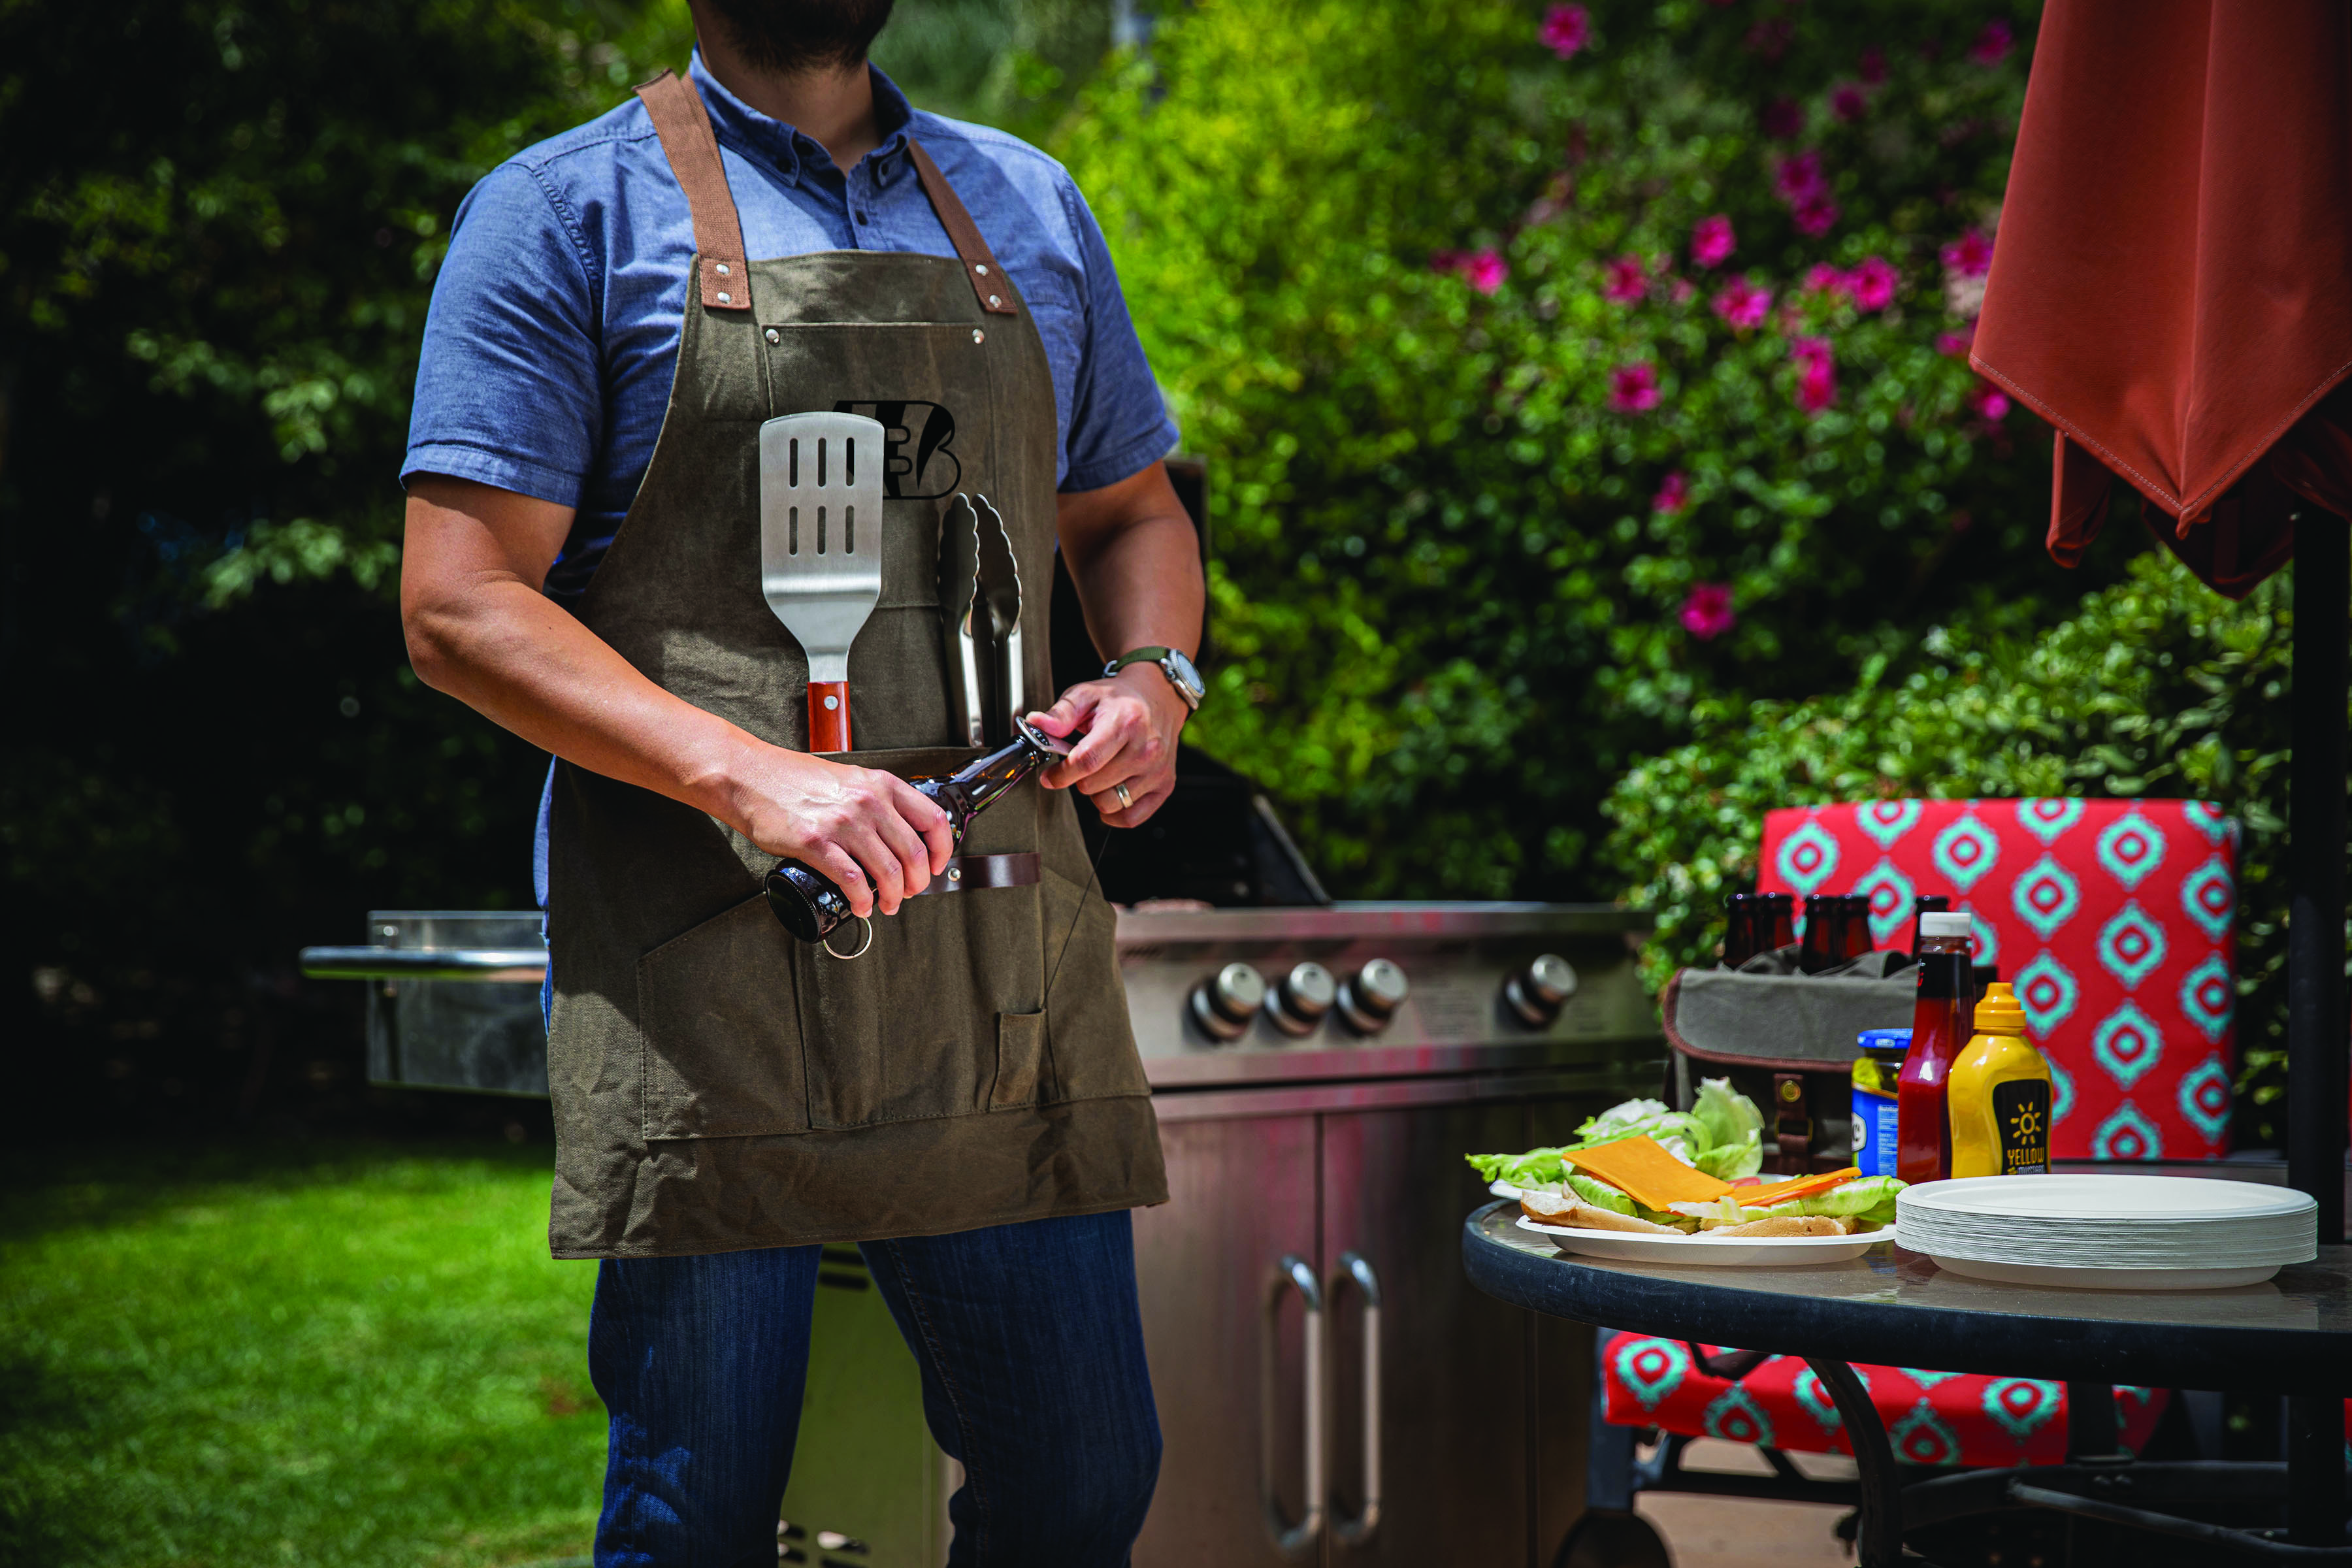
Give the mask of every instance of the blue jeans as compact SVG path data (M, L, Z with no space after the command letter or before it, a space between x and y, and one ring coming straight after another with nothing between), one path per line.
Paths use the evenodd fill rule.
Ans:
M861 1245L869 1270L920 1367L926 1419L940 1447L963 1464L966 1480L950 1500L952 1568L1116 1568L1126 1563L1153 1493L1162 1447L1139 1326L1129 1214L1121 1211ZM819 1248L813 1246L682 1258L607 1260L601 1265L590 1330L590 1374L610 1414L608 1465L594 1556L596 1568L766 1568L776 1562L775 1529L802 1410Z

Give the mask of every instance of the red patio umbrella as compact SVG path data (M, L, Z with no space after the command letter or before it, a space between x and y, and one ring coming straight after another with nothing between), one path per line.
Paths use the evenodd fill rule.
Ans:
M2290 823L2289 1180L2317 1201L2322 1244L2343 1239L2347 1098L2344 970L2347 515L2352 515L2352 6L2340 0L2048 0L1971 363L2057 428L2050 552L2070 565L2101 527L2117 481L2140 492L2158 533L2202 580L2236 597L2294 556L2297 576ZM2295 1541L2340 1544L2344 1529L2341 1403L2317 1398L2290 1401L2290 1462L2301 1473L2332 1472L2336 1492L2290 1521Z

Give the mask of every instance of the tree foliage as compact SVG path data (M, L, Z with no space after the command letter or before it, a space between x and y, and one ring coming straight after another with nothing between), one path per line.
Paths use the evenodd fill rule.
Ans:
M1674 742L1702 697L1790 698L1844 685L1867 658L1914 659L1927 627L1958 615L2042 625L2079 591L2039 551L2047 440L1986 393L1963 359L2023 83L2022 18L2006 5L1722 6L1681 0L1539 8L1492 0L1435 8L1223 0L1190 10L1088 92L1057 143L1104 219L1149 348L1194 447L1216 461L1218 689L1197 726L1205 745L1268 783L1302 818L1310 856L1352 894L1605 895L1615 890L1593 850L1601 797L1634 756Z

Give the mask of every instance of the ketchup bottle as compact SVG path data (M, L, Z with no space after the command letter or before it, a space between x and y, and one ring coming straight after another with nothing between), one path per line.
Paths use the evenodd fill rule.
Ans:
M1928 912L1919 916L1920 937L1912 1039L1897 1079L1897 1174L1906 1184L1947 1179L1951 1171L1951 1135L1947 1097L1950 1070L1972 1027L1971 918L1964 912Z

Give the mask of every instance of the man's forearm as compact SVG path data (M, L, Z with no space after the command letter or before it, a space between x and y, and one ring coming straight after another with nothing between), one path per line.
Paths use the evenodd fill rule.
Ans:
M1106 659L1138 647L1162 646L1196 653L1205 603L1198 534L1158 463L1129 480L1087 495L1063 498L1060 531L1065 559L1078 594L1089 636Z

